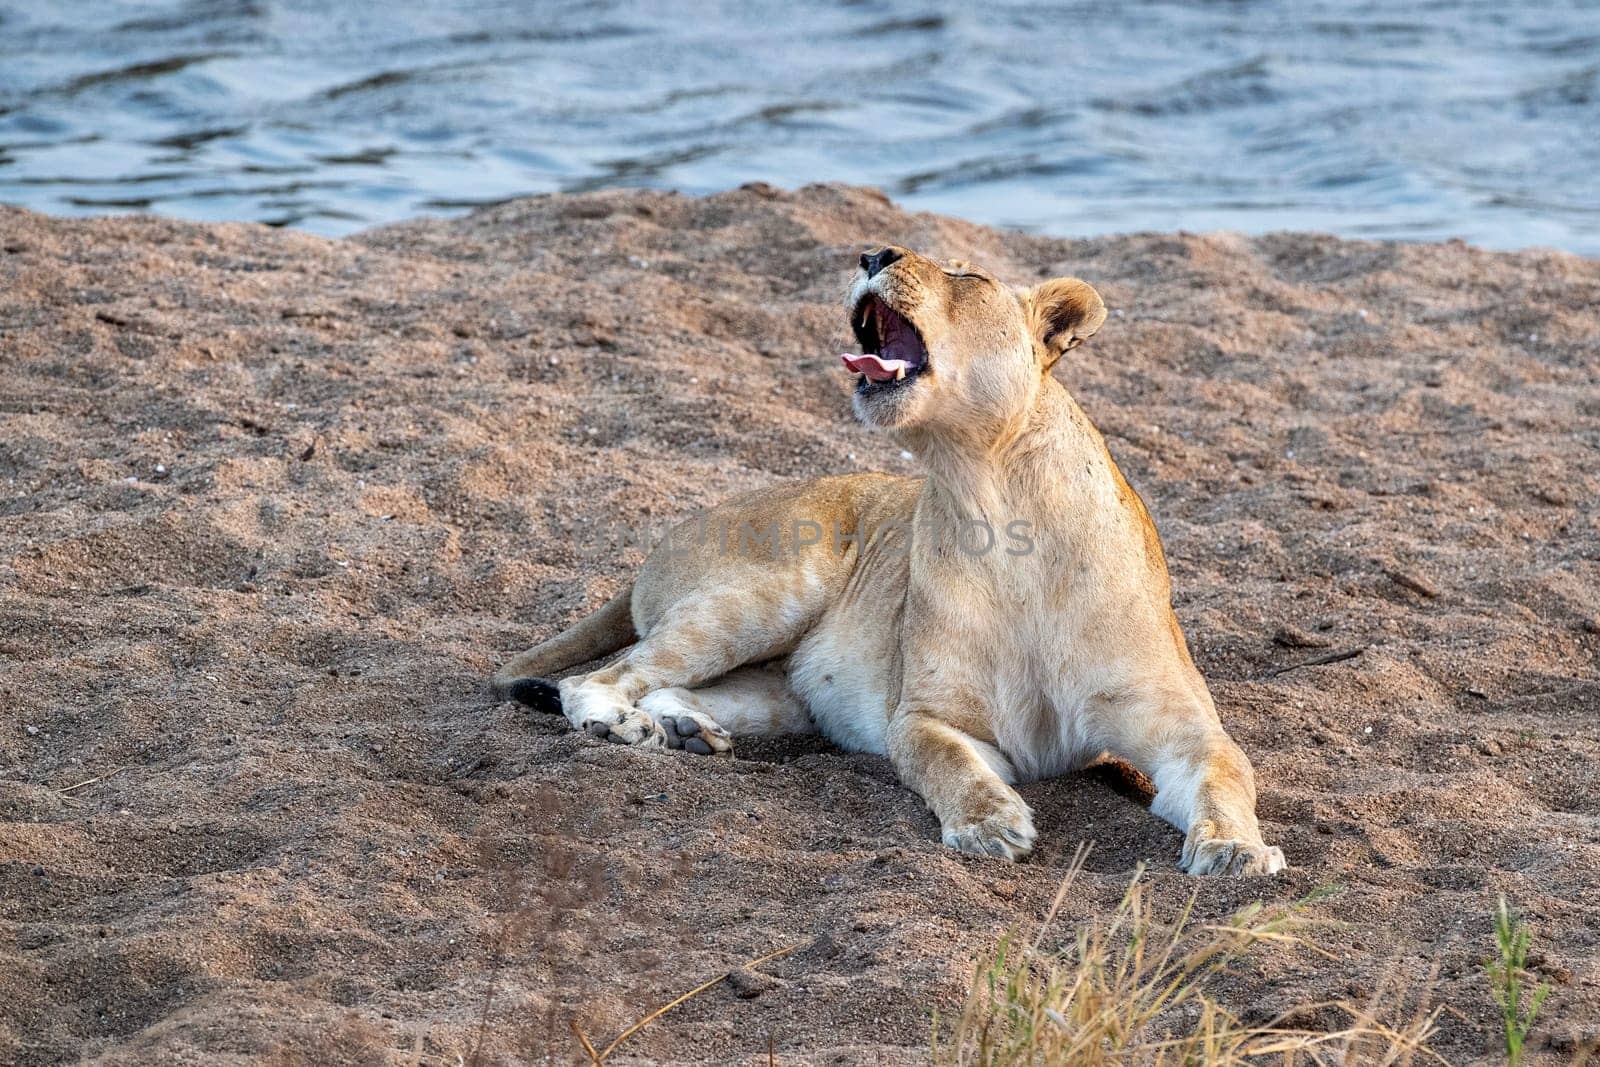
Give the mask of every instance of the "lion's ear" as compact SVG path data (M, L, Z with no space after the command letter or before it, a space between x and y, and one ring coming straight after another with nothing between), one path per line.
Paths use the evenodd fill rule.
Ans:
M1101 298L1093 287L1076 278L1061 278L1045 282L1027 291L1024 300L1030 332L1045 354L1044 369L1049 370L1063 353L1081 344L1101 327L1107 316L1107 311Z

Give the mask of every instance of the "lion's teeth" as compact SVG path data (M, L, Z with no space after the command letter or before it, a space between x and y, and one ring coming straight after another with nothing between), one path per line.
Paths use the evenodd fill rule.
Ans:
M896 369L896 380L899 381L904 379L906 374L906 368L902 366Z

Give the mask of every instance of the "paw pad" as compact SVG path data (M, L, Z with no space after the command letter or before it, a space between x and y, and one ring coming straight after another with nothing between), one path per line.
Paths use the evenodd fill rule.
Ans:
M717 727L705 725L688 715L662 715L660 719L668 747L700 755L709 755L731 752L731 741L726 732Z
M616 722L607 722L601 719L592 719L583 724L584 731L591 736L611 743L649 747L659 747L665 743L664 731L651 717L637 711L630 711L620 716Z

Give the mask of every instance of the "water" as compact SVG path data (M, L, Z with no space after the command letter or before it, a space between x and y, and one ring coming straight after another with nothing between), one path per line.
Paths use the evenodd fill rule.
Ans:
M821 179L878 185L908 205L1055 234L1086 235L1125 230L1310 228L1363 237L1467 240L1502 249L1542 244L1600 256L1600 5L1466 0L1417 4L1252 2L1086 4L845 2L551 3L538 0L0 0L0 199L63 215L143 210L207 220L245 219L333 234L537 192L640 185L706 193L758 178L786 187Z

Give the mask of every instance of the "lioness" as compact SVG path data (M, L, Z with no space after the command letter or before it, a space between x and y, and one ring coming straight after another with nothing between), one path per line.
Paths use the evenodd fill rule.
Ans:
M1099 330L1107 311L1093 287L1070 277L1015 291L972 265L938 263L900 247L863 254L846 305L862 354L841 357L859 377L852 401L857 416L917 455L927 478L861 474L772 487L742 496L677 529L652 552L632 586L571 628L511 660L494 677L498 694L565 715L572 726L615 742L708 754L731 752L730 736L820 731L843 748L887 754L904 783L921 795L940 821L944 844L972 853L1016 859L1029 853L1036 837L1030 809L1012 785L1078 769L1108 753L1128 761L1154 781L1153 811L1186 833L1179 864L1190 873L1270 874L1285 867L1282 851L1265 843L1257 826L1252 766L1225 732L1170 606L1170 583L1157 532L1088 418L1050 372L1060 357ZM608 666L552 684L543 677L630 645ZM979 527L1006 535L982 552L983 535L950 537Z

